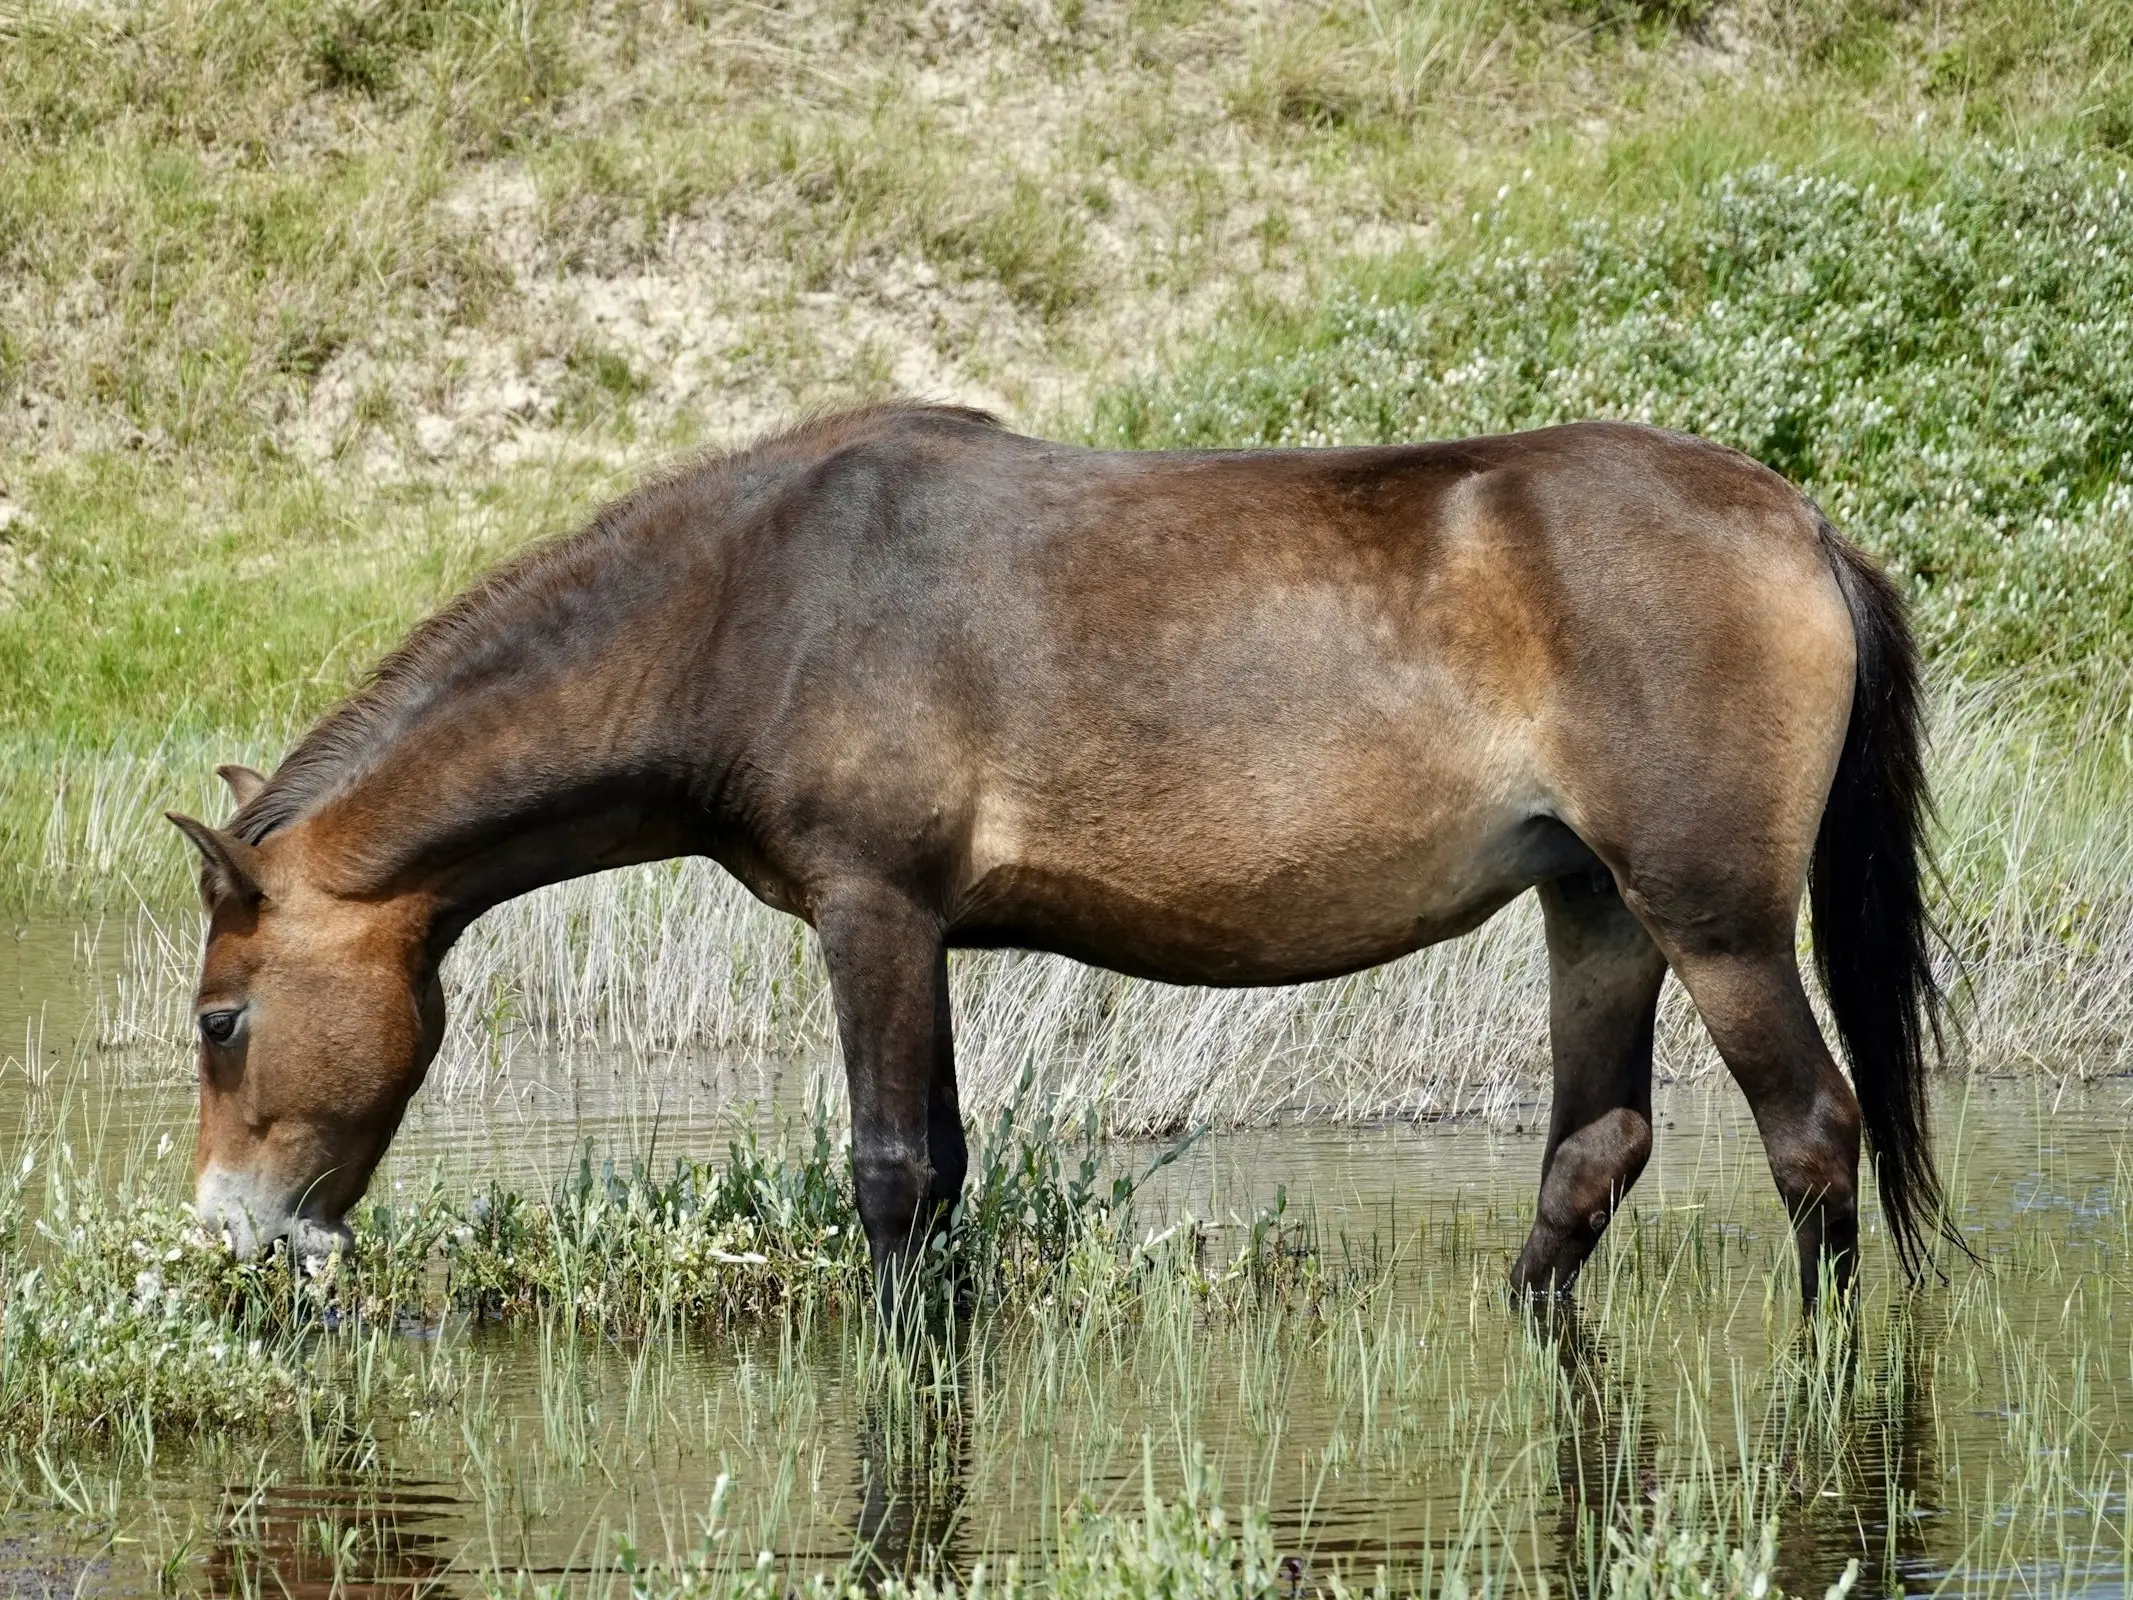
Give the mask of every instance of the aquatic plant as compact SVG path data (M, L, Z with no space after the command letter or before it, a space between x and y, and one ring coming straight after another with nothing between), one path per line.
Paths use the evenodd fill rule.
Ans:
M308 1319L287 1314L302 1281L287 1272L233 1262L226 1248L206 1237L185 1208L134 1190L107 1191L58 1151L41 1174L32 1148L0 1205L9 1223L0 1244L0 1428L31 1438L97 1435L149 1448L159 1432L254 1432L295 1419L310 1433L358 1425L386 1402L408 1405L419 1401L425 1380L414 1373L383 1374L348 1343L336 1348L313 1337ZM44 1178L28 1220L27 1183Z
M346 1402L314 1368L335 1346L321 1329L429 1324L453 1311L490 1319L541 1316L608 1333L731 1324L805 1303L856 1312L872 1303L845 1153L819 1114L797 1144L736 1140L725 1162L677 1161L667 1176L588 1155L544 1198L495 1183L471 1197L433 1186L410 1203L393 1194L366 1202L352 1215L352 1247L338 1255L292 1261L279 1251L242 1263L163 1192L102 1188L64 1163L46 1179L34 1218L25 1224L21 1176L0 1207L0 1415L48 1429L257 1428L298 1409ZM963 1288L966 1307L1025 1304L1073 1281L1076 1293L1116 1292L1147 1257L1128 1236L1136 1175L1100 1176L1094 1148L1037 1113L1024 1125L1004 1112L980 1146L975 1179L943 1240L936 1275ZM22 1177L37 1170L33 1146Z

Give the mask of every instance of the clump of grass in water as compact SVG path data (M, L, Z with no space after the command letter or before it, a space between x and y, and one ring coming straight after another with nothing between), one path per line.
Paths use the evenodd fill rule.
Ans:
M352 1215L353 1248L331 1259L290 1262L281 1251L239 1263L181 1205L128 1189L101 1191L64 1169L49 1176L39 1213L29 1221L23 1186L34 1159L1 1198L0 1415L47 1429L115 1431L134 1418L149 1426L244 1430L326 1404L367 1414L383 1393L338 1391L318 1369L322 1328L353 1323L356 1336L459 1309L490 1317L558 1314L579 1328L637 1332L661 1326L730 1324L802 1303L849 1310L871 1302L872 1283L843 1155L820 1115L799 1151L737 1141L724 1164L678 1161L667 1179L586 1159L547 1201L534 1200L500 1185L466 1201L433 1189L410 1206L371 1202ZM1041 1113L1024 1129L1004 1113L983 1148L977 1176L932 1266L991 1308L1034 1301L1071 1274L1080 1290L1124 1283L1146 1258L1126 1240L1136 1179L1099 1180L1091 1127L1070 1166L1061 1131Z
M859 1287L866 1258L843 1160L832 1144L826 1118L817 1116L810 1141L794 1160L783 1148L767 1155L754 1138L735 1142L724 1165L678 1160L668 1178L654 1178L640 1162L624 1170L610 1160L597 1168L588 1155L545 1203L496 1184L448 1218L437 1234L454 1300L489 1315L508 1315L543 1306L561 1307L585 1326L643 1327L676 1320L721 1321L763 1312L798 1298L848 1299Z
M426 1386L448 1381L442 1371L382 1367L360 1348L366 1332L338 1349L316 1338L309 1316L296 1315L304 1285L284 1268L238 1263L182 1209L129 1190L103 1191L75 1173L64 1150L54 1157L34 1216L25 1190L39 1166L32 1150L0 1198L0 1430L22 1439L99 1435L150 1450L158 1432L255 1432L297 1418L310 1438L360 1426L382 1409L418 1403ZM389 1276L388 1252L374 1245L373 1276Z
M753 1137L734 1143L724 1166L680 1160L666 1179L585 1159L550 1201L541 1204L498 1185L434 1227L454 1302L493 1314L560 1306L589 1326L639 1328L678 1322L728 1322L803 1300L850 1306L872 1298L873 1282L851 1192L847 1160L819 1110L805 1146L767 1153ZM930 1275L988 1306L1027 1300L1045 1294L1078 1264L1119 1259L1140 1178L1122 1174L1102 1182L1093 1119L1083 1122L1077 1141L1042 1110L1023 1122L1009 1106L981 1143L974 1177L927 1265Z

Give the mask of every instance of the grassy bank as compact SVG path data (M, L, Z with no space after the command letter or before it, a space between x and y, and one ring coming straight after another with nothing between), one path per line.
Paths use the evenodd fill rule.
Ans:
M316 712L469 574L686 448L735 443L805 407L905 391L992 404L1020 422L1143 442L1375 436L1490 426L1586 410L1642 411L1716 431L1809 478L1839 515L1920 579L1935 644L1965 668L2093 648L2124 615L2123 565L2107 558L2123 519L2125 206L2113 175L2133 129L2128 7L1993 0L1927 10L1862 0L1776 7L1571 0L1378 0L1262 8L1194 0L994 0L914 11L816 0L775 7L492 1L28 4L0 13L0 728L27 761L52 747L152 749L174 735L260 745Z

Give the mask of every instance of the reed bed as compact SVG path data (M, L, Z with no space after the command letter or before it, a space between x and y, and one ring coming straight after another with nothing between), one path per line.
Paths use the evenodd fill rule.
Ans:
M1546 1081L1546 962L1536 909L1524 899L1467 938L1349 978L1279 990L1203 990L1132 981L1046 955L958 952L952 963L965 1102L989 1116L1029 1077L1064 1114L1093 1109L1116 1135L1306 1119L1520 1118ZM1934 759L1941 814L1943 974L1957 1000L1954 1061L1971 1070L2093 1077L2125 1071L2133 1055L2133 680L2071 702L2055 681L2032 676L1942 687ZM452 1031L427 1093L435 1097L497 1090L562 1051L616 1045L639 1057L679 1051L780 1052L835 1078L832 1010L812 935L797 921L762 907L713 864L688 861L576 880L500 908L475 925L446 964ZM85 871L133 886L170 872L184 853L147 798L170 774L161 753L66 768L45 827L54 875ZM164 1073L183 1069L196 934L189 912L136 918L126 959L103 1003L101 1038ZM1662 1011L1659 1070L1667 1077L1699 1077L1719 1065L1680 990L1670 986Z

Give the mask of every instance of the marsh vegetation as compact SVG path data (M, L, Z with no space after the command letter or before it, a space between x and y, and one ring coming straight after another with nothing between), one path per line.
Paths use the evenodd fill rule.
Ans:
M748 1596L877 1581L1083 1596L1353 1592L1671 1594L2093 1592L2127 1572L2124 1074L2133 1045L2133 187L2133 11L2122 0L1703 4L1701 0L1336 0L1299 7L1178 0L931 0L924 5L379 0L26 4L0 5L0 888L15 935L0 958L0 1585L267 1593L319 1585ZM1066 437L1129 446L1357 442L1624 414L1714 435L1786 470L1908 583L1933 661L1947 961L1964 1027L1941 1105L1962 1213L1991 1267L1906 1296L1876 1242L1857 1324L1801 1333L1768 1184L1693 1016L1670 996L1659 1041L1672 1130L1568 1323L1513 1315L1498 1289L1530 1208L1546 1005L1537 920L1517 907L1468 941L1338 983L1276 993L1172 991L1017 954L956 960L968 1100L991 1134L957 1247L965 1305L923 1350L889 1348L857 1285L824 987L811 941L698 863L583 880L485 918L451 958L452 1036L346 1262L318 1273L235 1267L186 1218L190 870L162 810L221 815L216 761L271 761L388 643L481 568L685 450L732 445L806 407L894 393L957 398ZM1136 1184L1190 1130L1219 1130Z
M1958 1208L1990 1267L1925 1298L1892 1286L1882 1242L1856 1319L1799 1326L1789 1241L1768 1211L1760 1150L1738 1106L1692 1087L1661 1096L1661 1156L1570 1312L1530 1316L1506 1303L1501 1276L1527 1222L1534 1137L1461 1126L1210 1136L1196 1143L1088 1149L1073 1130L996 1122L955 1241L964 1303L922 1332L885 1330L872 1313L837 1136L805 1118L737 1141L727 1159L606 1164L559 1149L467 1192L450 1136L418 1129L359 1218L357 1253L321 1274L231 1265L169 1200L168 1159L135 1142L128 1180L72 1170L63 1132L98 1088L52 1084L16 1131L30 1159L7 1186L9 1306L0 1375L8 1432L0 1497L48 1560L74 1559L114 1590L169 1578L221 1590L432 1582L463 1591L771 1595L882 1582L1086 1596L1289 1592L1695 1594L2093 1590L2125 1572L2124 1238L2128 1199L2119 1095L1983 1085L1947 1107ZM683 1141L734 1135L708 1115L671 1129Z

